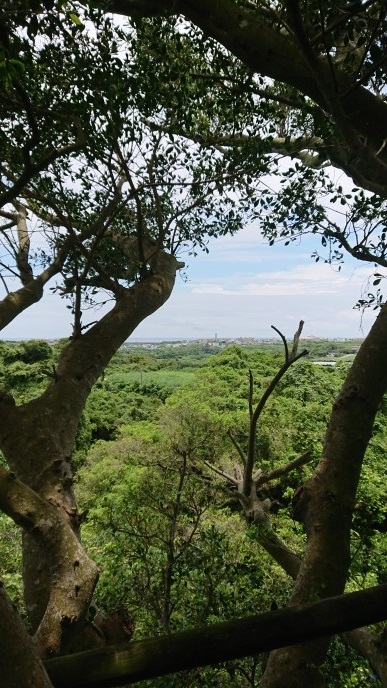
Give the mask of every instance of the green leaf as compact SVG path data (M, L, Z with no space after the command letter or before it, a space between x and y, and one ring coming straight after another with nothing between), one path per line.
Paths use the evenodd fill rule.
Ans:
M74 24L78 25L78 26L82 24L82 23L78 15L72 12L71 11L68 15L70 19L74 22Z

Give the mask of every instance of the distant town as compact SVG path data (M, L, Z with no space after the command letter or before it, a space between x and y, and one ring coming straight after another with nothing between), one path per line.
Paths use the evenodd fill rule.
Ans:
M185 346L199 345L208 347L223 348L231 345L244 346L274 345L278 344L283 345L279 337L256 338L252 337L219 338L216 334L214 338L182 339L161 340L155 339L153 340L149 339L143 340L129 339L125 342L124 346L149 349L157 349L161 347L168 347L175 348ZM310 336L299 339L306 345L312 342L352 343L353 347L357 349L360 345L363 339L345 338L326 338Z

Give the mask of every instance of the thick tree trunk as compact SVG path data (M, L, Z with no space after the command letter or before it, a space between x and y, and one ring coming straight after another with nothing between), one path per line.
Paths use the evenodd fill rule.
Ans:
M336 68L334 79L330 70L331 66L326 59L314 55L314 70L295 40L276 31L267 18L242 7L232 0L182 0L178 6L183 15L203 30L204 34L214 38L253 71L296 88L302 96L309 96L329 116L334 128L334 132L330 142L326 141L326 152L333 164L342 169L359 185L385 197L387 184L387 153L380 150L384 148L387 105L380 98L358 84L354 87L353 77ZM123 0L114 0L109 9L114 11L114 4L121 6Z
M350 562L350 532L352 515L363 458L371 435L375 416L387 387L387 306L384 306L369 334L361 346L341 391L333 407L321 459L313 477L304 487L298 502L295 506L295 516L304 523L307 534L307 548L295 585L290 604L298 604L316 599L343 593ZM315 667L324 660L328 644L327 639L320 642L278 650L270 656L262 685L266 688L296 688L303 685L321 686L321 677Z
M52 684L42 664L37 656L32 642L19 616L6 595L4 589L0 583L0 672L2 688L52 688Z
M19 479L51 504L57 507L64 527L78 534L79 518L72 488L71 453L80 418L88 396L94 384L114 354L142 320L158 309L169 297L173 288L176 272L182 265L173 256L160 252L158 256L152 259L152 272L136 285L123 291L112 310L83 335L71 341L62 353L55 374L41 397L17 407L12 399L6 395L0 398L0 446L11 469ZM44 543L35 537L33 531L24 530L24 572L25 600L33 632L37 631L47 610L53 585L58 587L57 575L47 554ZM54 626L60 616L60 610L51 609ZM57 653L59 649L57 641L52 651ZM91 575L95 584L95 571ZM64 569L60 574L66 576ZM79 615L85 611L80 608Z

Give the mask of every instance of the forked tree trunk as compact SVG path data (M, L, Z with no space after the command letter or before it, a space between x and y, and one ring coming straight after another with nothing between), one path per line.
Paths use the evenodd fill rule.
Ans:
M81 336L70 341L62 353L54 376L41 396L18 407L7 394L0 398L0 446L11 469L20 480L57 509L64 525L58 540L58 552L62 547L62 558L66 558L66 549L72 541L70 533L79 531L79 517L72 487L71 453L79 422L89 393L114 354L142 320L157 310L169 297L173 289L176 272L182 265L173 256L161 252L152 262L152 273L121 294L111 311ZM34 528L26 528L23 535L23 572L26 604L33 632L38 634L40 652L44 656L65 651L64 637L68 635L68 610L60 608L66 601L52 595L53 589L65 588L66 569L57 565L48 554L45 540L37 536ZM76 630L85 613L85 604L91 600L86 590L92 590L97 579L97 571L79 556L73 563L74 556L68 559L69 577L73 575L73 566L79 567L78 575L86 595L79 594L79 612L71 611L71 629ZM57 627L46 647L50 624ZM86 579L82 577L82 567L86 567ZM66 634L62 632L67 623ZM66 528L70 531L66 537Z

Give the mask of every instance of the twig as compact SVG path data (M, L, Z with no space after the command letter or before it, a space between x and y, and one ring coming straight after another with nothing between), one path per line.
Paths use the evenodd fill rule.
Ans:
M280 337L281 338L284 345L285 351L285 361L287 362L289 361L289 357L288 346L285 336L280 332L280 330L273 325L271 325L271 327L274 331L278 332L277 333Z
M246 463L246 459L245 454L234 436L231 431L232 430L227 430L227 434L241 459L244 467L245 467Z

